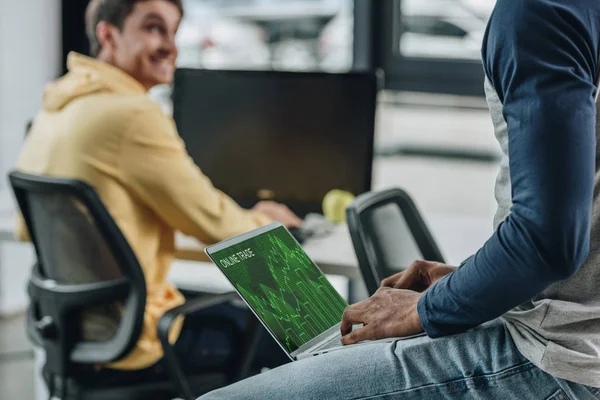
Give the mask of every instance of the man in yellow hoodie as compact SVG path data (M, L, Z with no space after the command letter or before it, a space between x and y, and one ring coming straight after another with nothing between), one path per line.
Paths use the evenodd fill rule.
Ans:
M277 220L290 227L297 227L302 222L287 207L271 202L261 202L252 210L244 210L225 194L215 189L188 156L173 121L146 94L153 86L172 82L177 54L175 37L183 12L181 0L92 0L87 11L86 20L93 58L71 53L68 58L68 74L47 86L43 98L43 109L36 117L18 161L16 169L31 173L80 179L92 185L97 191L126 237L138 258L145 274L148 294L143 332L134 350L122 360L108 366L108 370L138 370L152 366L162 358L162 349L156 335L157 322L164 312L184 302L184 297L166 279L175 252L174 235L178 230L206 243L213 243ZM28 237L22 222L17 232L23 238ZM106 332L89 333L100 337L110 332L111 326L104 326ZM202 351L210 351L211 344L198 337L206 346ZM222 308L214 312L229 312Z

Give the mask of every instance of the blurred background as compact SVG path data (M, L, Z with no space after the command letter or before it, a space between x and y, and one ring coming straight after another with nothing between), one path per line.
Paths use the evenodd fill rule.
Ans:
M438 220L433 233L450 263L458 263L478 249L491 234L495 205L493 187L499 165L500 149L494 138L483 90L483 71L479 52L487 20L494 7L493 0L184 0L185 16L178 33L179 67L206 69L320 71L339 73L351 71L377 71L380 81L377 109L373 171L373 190L398 186L411 194L426 221ZM0 175L4 177L13 166L24 139L25 127L40 107L43 85L64 73L66 56L70 51L87 52L83 15L88 0L0 0ZM28 302L23 290L31 265L16 267L31 251L13 243L0 241L0 350L29 351L30 346L22 333L23 312ZM28 356L0 361L0 382L12 382L12 387L0 385L0 399L33 399L33 362ZM0 182L0 216L13 213L14 207L7 182L3 178ZM171 87L158 87L151 94L168 113L172 111Z
M435 207L435 211L453 212L452 206L469 213L480 209L480 217L489 217L493 210L492 187L500 150L494 141L483 93L483 73L480 57L481 41L487 20L494 6L493 0L185 0L185 16L177 37L180 53L177 65L190 68L319 71L335 72L377 70L381 77L377 123L374 186L400 184L415 195L425 209L435 200L422 194L437 187L448 199L459 198L459 202L445 202ZM87 53L83 16L88 0L31 0L26 3L1 0L0 27L0 105L0 172L6 173L14 163L23 139L24 126L39 109L44 85L64 72L67 53L73 50ZM477 179L485 171L486 186L467 190L441 189L439 185L452 185L456 182ZM170 87L159 87L151 94L170 112ZM411 165L410 174L399 166L381 175L394 177L394 183L379 177L379 164ZM0 206L10 204L6 182L0 181ZM475 193L487 193L483 199L473 197ZM412 187L412 179L421 182L420 186Z
M206 69L320 71L336 73L351 71L376 70L380 73L373 181L374 189L399 185L411 193L425 212L467 216L490 221L494 211L493 186L500 150L494 139L483 91L483 72L480 56L481 43L487 20L495 5L493 0L184 0L185 14L177 38L179 49L178 67ZM87 0L62 0L62 62L70 50L87 51L82 18ZM158 87L151 94L170 113L172 108L170 87Z
M355 35L364 37L364 32L355 32L355 5L353 0L185 0L186 15L179 32L178 42L180 50L179 65L183 67L218 69L273 69L307 71L318 70L339 72L351 70L354 65L354 49ZM493 1L487 0L405 0L400 3L390 2L392 15L391 38L396 44L390 56L394 57L473 61L477 62L480 57L480 47L486 21L493 6ZM366 4L357 4L359 8L375 6Z

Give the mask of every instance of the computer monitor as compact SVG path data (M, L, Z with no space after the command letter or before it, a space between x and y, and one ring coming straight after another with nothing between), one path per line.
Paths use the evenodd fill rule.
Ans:
M341 189L357 195L371 190L371 180L377 85L375 73L353 73L335 74L315 72L249 71L231 71L180 69L176 72L173 96L173 114L179 132L191 157L218 189L222 190L243 206L250 207L260 200L269 199L284 203L301 216L311 212L322 212L321 204L325 195L332 189Z

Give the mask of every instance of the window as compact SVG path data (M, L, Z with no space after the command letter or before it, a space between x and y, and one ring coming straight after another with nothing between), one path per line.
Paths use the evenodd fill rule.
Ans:
M428 16L415 16L413 17L405 17L403 24L403 35L410 34L414 34L430 36L452 37L461 39L467 36L468 32L457 25L439 18Z
M496 0L384 0L378 5L374 5L373 16L376 30L372 37L381 44L372 41L372 46L378 48L374 63L385 71L387 89L399 90L481 96L483 92L483 69L481 63L481 46L487 20Z
M178 61L180 67L219 69L273 69L307 71L316 70L342 71L351 69L353 60L353 0L186 0L184 4L186 15L181 25L177 38L180 55Z

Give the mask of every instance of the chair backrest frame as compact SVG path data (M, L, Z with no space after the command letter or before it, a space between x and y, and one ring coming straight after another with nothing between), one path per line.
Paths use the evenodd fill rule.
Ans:
M401 189L395 188L376 192L371 192L360 195L347 207L346 212L347 222L360 269L368 291L371 295L379 288L381 280L396 271L388 271L380 262L372 247L367 245L367 240L377 240L365 225L363 218L366 214L389 204L397 205L424 259L431 261L444 262L443 256L420 213L409 195Z

